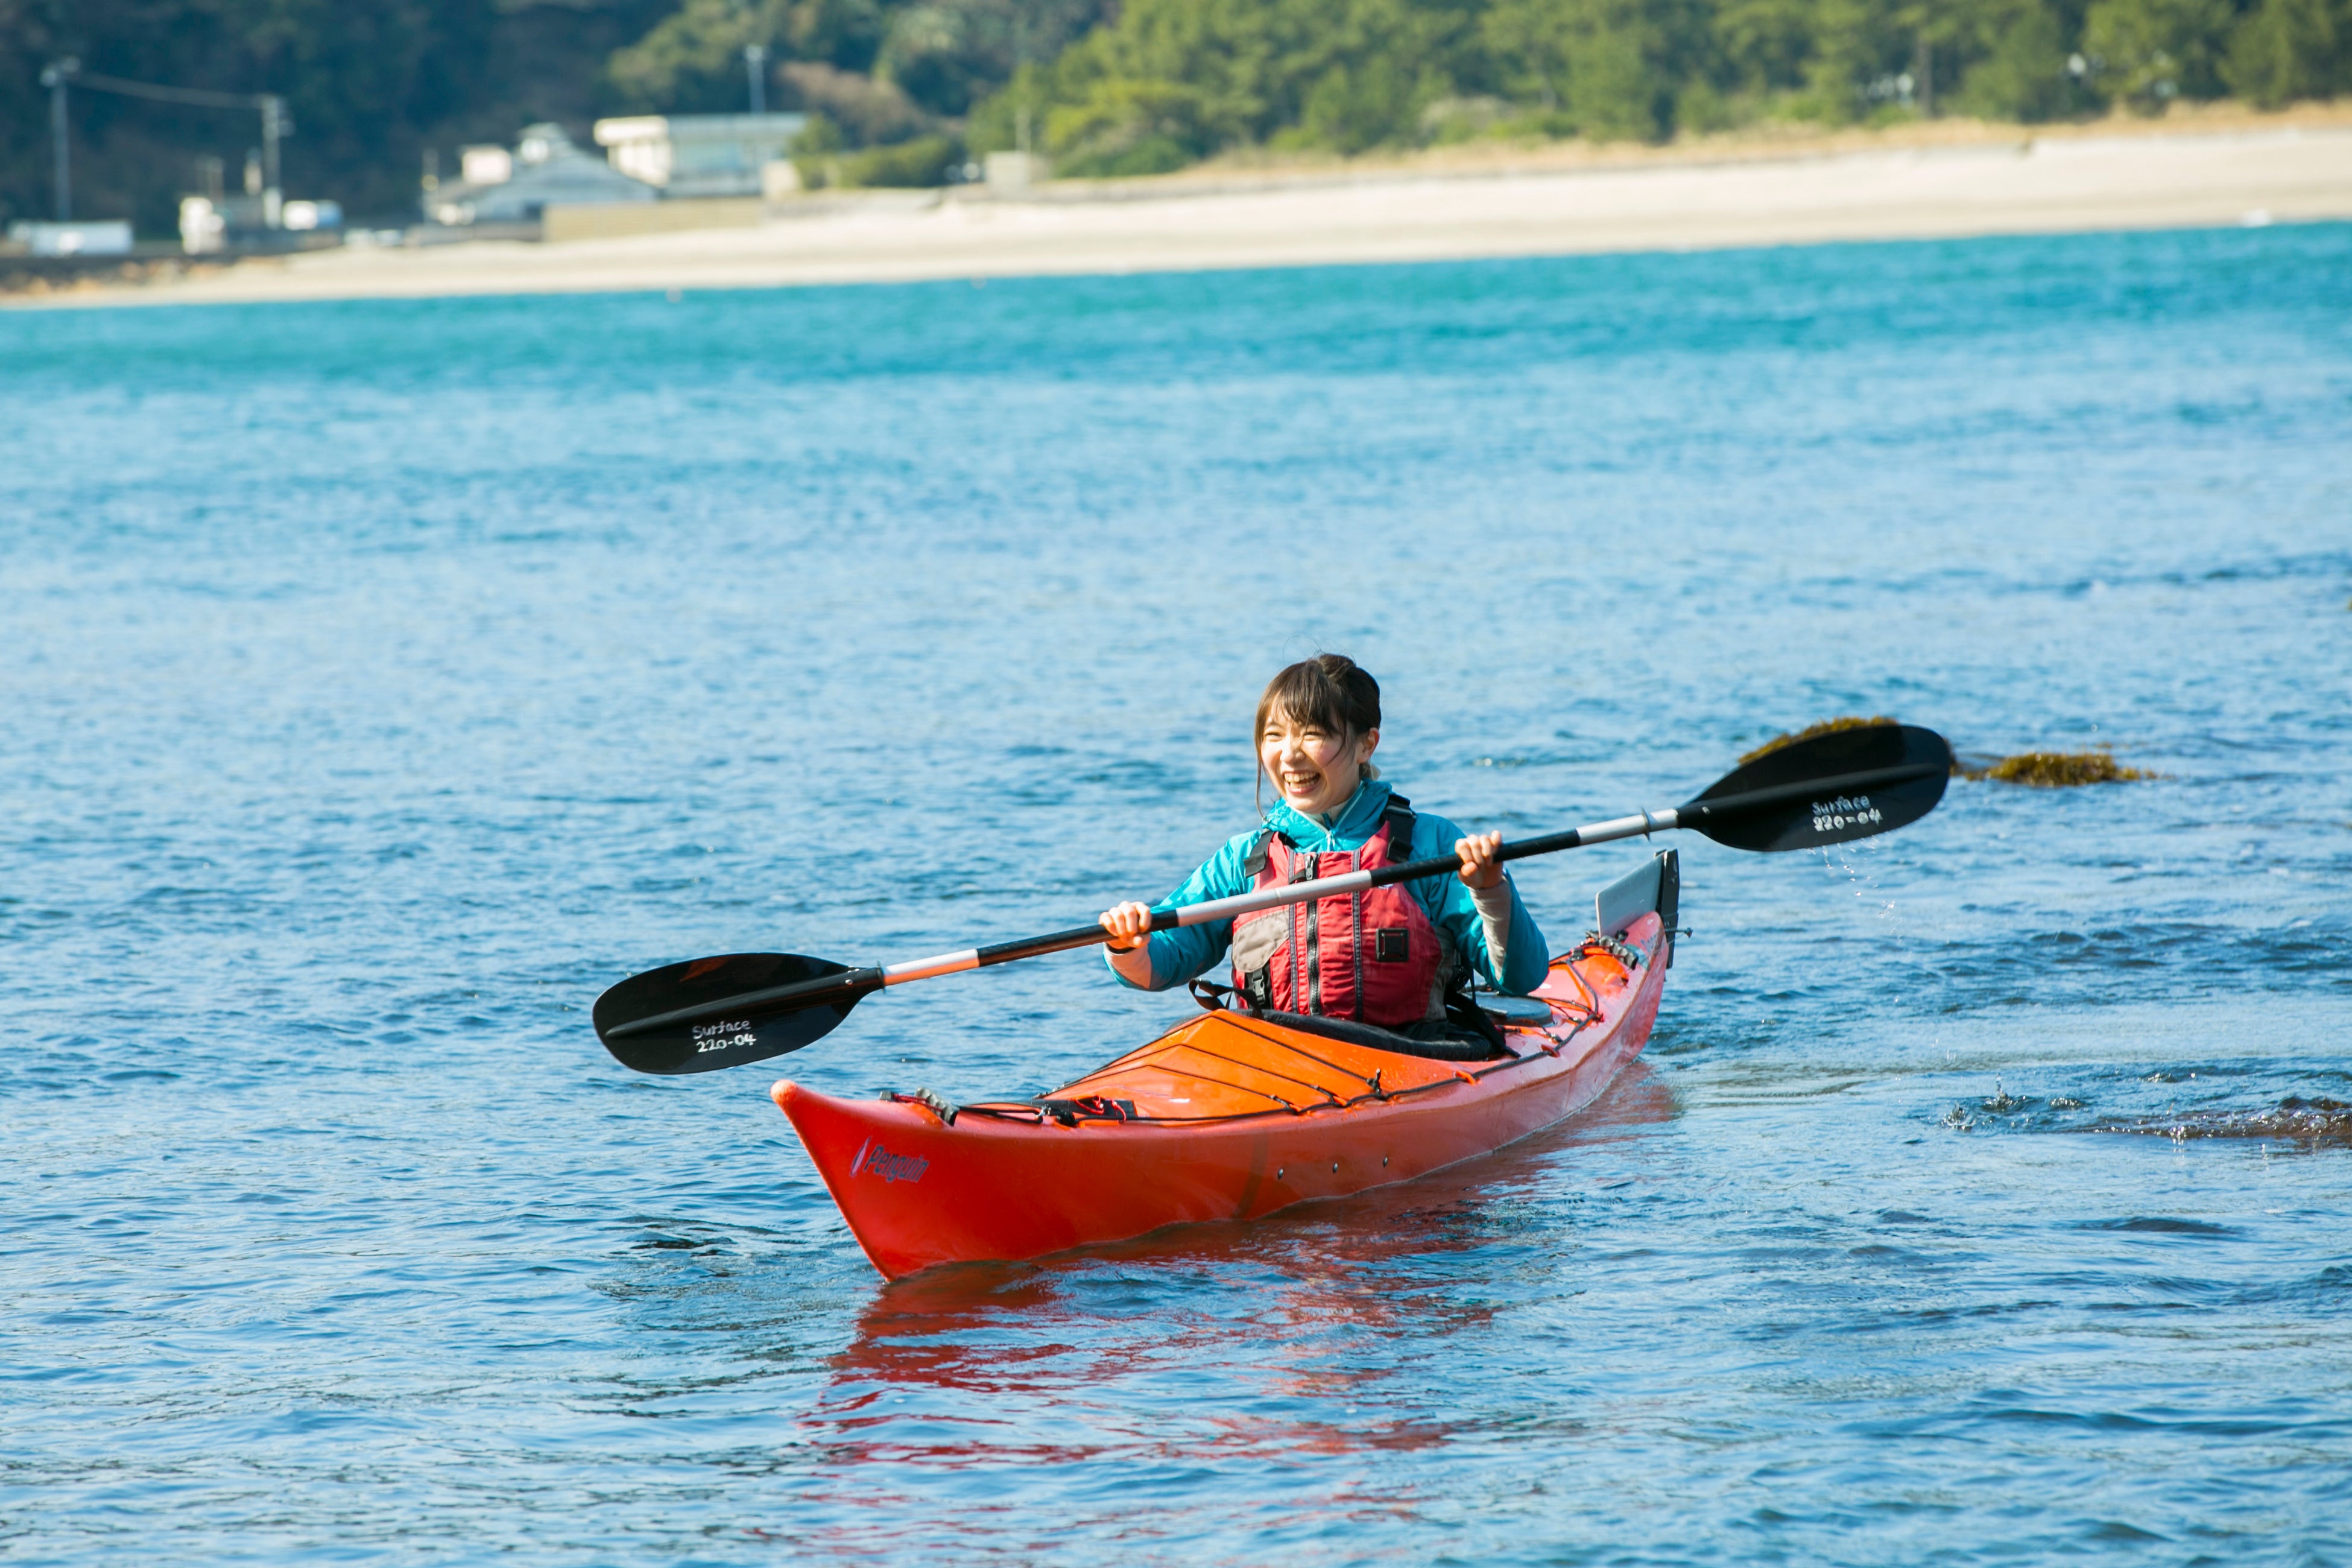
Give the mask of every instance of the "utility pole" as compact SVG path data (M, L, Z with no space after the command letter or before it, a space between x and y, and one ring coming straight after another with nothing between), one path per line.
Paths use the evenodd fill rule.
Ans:
M765 114L764 68L769 53L768 46L759 43L749 43L744 46L743 54L749 82L750 112L754 116Z
M283 200L280 178L279 139L292 130L284 99L278 94L261 95L259 102L262 116L265 224L271 228L278 226Z
M1014 35L1015 79L1018 88L1015 107L1015 131L1016 151L1025 157L1032 153L1032 119L1029 97L1031 87L1029 23L1027 5L1016 5L1013 20Z
M54 151L54 177L56 215L58 223L71 222L71 195L67 93L68 81L80 70L78 58L69 58L45 67L40 79L42 85L51 90L51 117Z
M282 197L279 167L279 143L294 131L284 97L274 94L242 94L142 83L81 70L78 59L64 59L44 69L41 80L53 91L53 123L57 145L57 173L60 221L68 221L70 205L65 105L66 83L72 79L85 89L152 100L233 109L259 109L262 119L262 146L259 162L260 190L248 192L265 196L266 226L278 227ZM254 170L248 159L248 187L252 186Z

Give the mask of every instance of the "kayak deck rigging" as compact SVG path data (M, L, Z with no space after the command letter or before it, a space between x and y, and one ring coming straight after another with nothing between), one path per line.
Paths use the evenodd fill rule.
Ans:
M1601 984L1621 990L1633 974L1633 965L1588 943L1553 962L1553 973L1567 975L1578 994L1573 1001L1550 997L1556 1022L1549 1029L1505 1035L1505 1053L1478 1062L1438 1060L1289 1029L1228 1008L1207 1014L1035 1100L977 1102L957 1108L958 1113L1028 1123L1102 1120L1179 1126L1388 1102L1442 1085L1469 1081L1559 1052L1603 1016L1579 963L1595 962L1615 973Z

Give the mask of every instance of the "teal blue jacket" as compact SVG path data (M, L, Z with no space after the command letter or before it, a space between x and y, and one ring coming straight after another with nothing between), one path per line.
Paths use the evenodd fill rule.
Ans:
M1526 994L1541 984L1548 971L1549 955L1541 931L1512 887L1509 923L1499 969L1489 949L1484 924L1470 890L1456 874L1423 878L1403 885L1463 957L1507 994ZM1302 852L1353 852L1377 832L1392 790L1386 783L1368 780L1331 818L1309 818L1277 801L1263 825L1286 834ZM1227 952L1233 921L1226 920L1154 933L1149 938L1152 991L1168 989L1208 973ZM1244 865L1262 829L1254 828L1234 837L1154 909L1175 908L1241 894L1255 887ZM1454 843L1468 835L1446 818L1416 811L1410 860L1453 854Z

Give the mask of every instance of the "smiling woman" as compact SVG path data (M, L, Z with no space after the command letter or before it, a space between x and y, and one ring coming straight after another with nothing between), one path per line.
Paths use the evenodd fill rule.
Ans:
M1477 1018L1460 994L1475 976L1501 990L1525 995L1546 975L1544 938L1500 867L1501 835L1469 836L1444 818L1415 812L1372 765L1381 719L1377 680L1345 656L1325 653L1282 669L1262 694L1255 720L1260 781L1271 780L1280 798L1259 825L1230 839L1158 908L1174 908L1289 883L1451 854L1460 860L1456 878L1431 878L1153 933L1153 907L1129 901L1103 913L1109 965L1129 984L1153 991L1196 980L1230 950L1237 1004L1256 1011L1338 1017L1419 1036L1451 1034Z

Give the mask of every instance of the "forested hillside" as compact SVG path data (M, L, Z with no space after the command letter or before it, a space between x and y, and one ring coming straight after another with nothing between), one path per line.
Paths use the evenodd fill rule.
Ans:
M2352 89L2352 5L2341 0L1128 0L1118 17L981 108L971 132L978 144L1007 145L1026 115L1034 139L1067 174L1164 171L1223 149L1255 144L1361 151L1496 134L1657 139L1780 116L1832 124L1949 112L2032 122L2234 94L2266 107Z
M744 105L743 45L770 47L769 103L820 112L819 140L853 148L951 137L973 153L1029 142L1072 174L1157 173L1232 148L1265 145L1357 153L1493 135L1657 139L1777 117L1833 124L1956 112L2032 122L2235 94L2263 107L2352 90L2352 0L0 0L0 219L47 215L51 200L45 63L75 56L88 71L152 82L286 96L296 129L284 160L289 192L338 198L356 215L409 213L425 150L511 137L525 121L553 118L582 134L600 113L737 110ZM233 174L256 141L256 117L79 92L69 97L79 214L135 217L143 233L166 234L200 155L221 156Z

